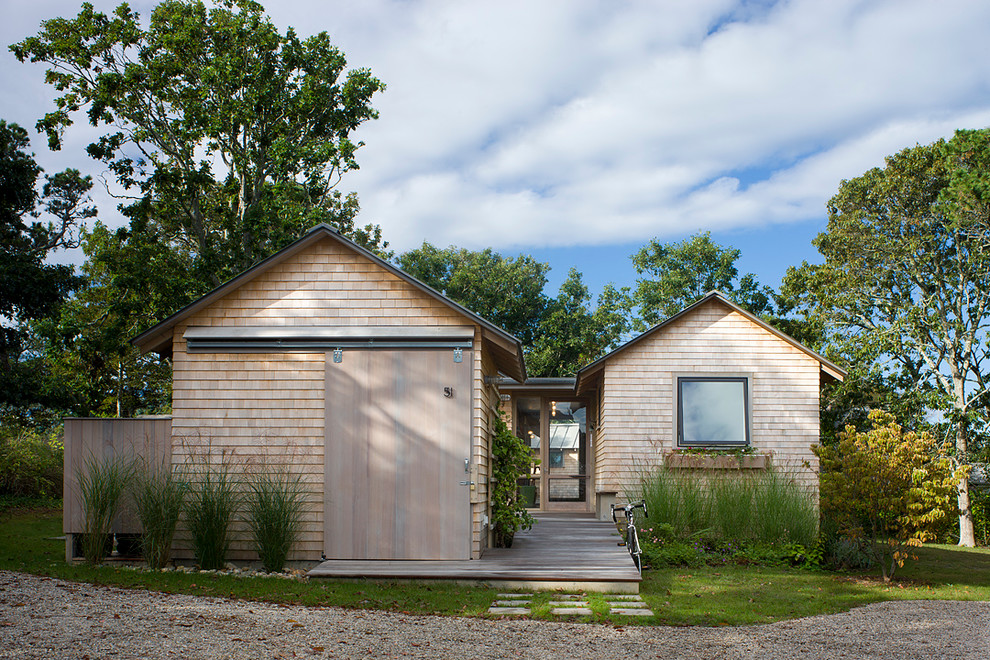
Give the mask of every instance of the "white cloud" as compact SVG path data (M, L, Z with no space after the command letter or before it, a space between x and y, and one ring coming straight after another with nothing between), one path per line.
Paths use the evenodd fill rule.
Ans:
M985 27L990 21L990 4L978 0L829 0L798 0L767 5L718 0L670 2L571 1L467 3L451 0L335 2L270 3L268 10L278 25L293 25L302 34L326 29L354 66L367 66L389 86L376 102L382 118L361 128L358 137L368 143L357 156L363 169L346 177L341 187L359 192L365 222L379 222L393 245L403 250L422 242L507 248L632 242L704 229L723 229L820 219L840 179L854 177L901 148L951 134L952 128L990 125L990 59L985 57ZM38 117L51 93L3 61L2 77L5 107ZM41 17L75 13L79 5L66 1L33 4L2 29L8 43L34 32Z

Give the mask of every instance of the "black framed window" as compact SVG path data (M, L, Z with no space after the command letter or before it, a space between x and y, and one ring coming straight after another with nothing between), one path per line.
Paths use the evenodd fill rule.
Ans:
M750 440L748 377L677 377L677 444L682 447L699 446L747 446Z

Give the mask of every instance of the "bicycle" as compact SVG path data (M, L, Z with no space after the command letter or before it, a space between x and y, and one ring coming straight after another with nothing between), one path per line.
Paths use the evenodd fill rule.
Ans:
M627 547L639 572L642 573L642 561L641 556L642 552L639 542L634 509L643 508L643 517L648 517L645 499L638 502L621 505L611 504L611 513L613 521L623 539L617 545ZM616 514L617 509L624 513L624 520L617 519Z

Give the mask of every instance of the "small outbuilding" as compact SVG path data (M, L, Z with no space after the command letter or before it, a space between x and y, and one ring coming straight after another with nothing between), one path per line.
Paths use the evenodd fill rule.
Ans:
M333 228L321 224L306 236L148 330L133 341L141 350L171 356L173 366L172 461L218 460L223 455L240 464L286 461L302 474L310 493L303 535L292 559L466 559L480 556L487 544L488 471L493 417L498 414L499 395L495 384L500 373L526 377L521 347L517 339L342 236ZM234 556L250 553L246 546L234 546Z

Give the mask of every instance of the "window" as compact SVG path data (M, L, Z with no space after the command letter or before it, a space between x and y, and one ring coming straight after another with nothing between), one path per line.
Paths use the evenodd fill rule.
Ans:
M677 446L744 446L749 444L749 420L748 377L677 377Z

